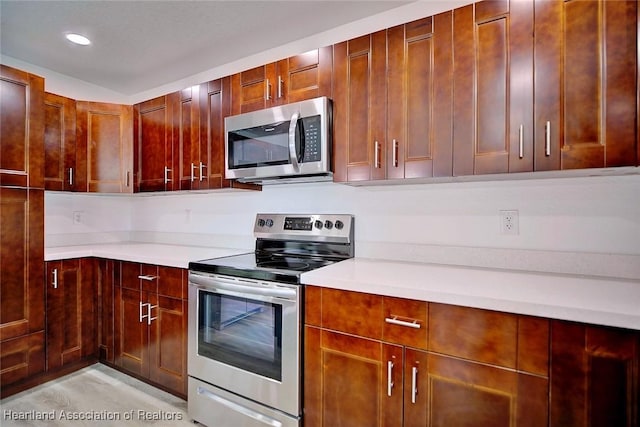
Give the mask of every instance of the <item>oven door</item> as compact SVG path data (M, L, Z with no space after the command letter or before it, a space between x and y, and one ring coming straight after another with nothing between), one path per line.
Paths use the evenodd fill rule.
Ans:
M300 353L301 347L300 298L301 286L236 278L202 273L189 272L188 372L190 376L236 394L298 417L301 411L300 390Z

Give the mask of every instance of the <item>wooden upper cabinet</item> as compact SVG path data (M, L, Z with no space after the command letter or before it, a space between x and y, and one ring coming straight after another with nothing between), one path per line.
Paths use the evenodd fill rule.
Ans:
M134 158L135 192L141 192L170 190L174 188L174 181L173 149L171 127L171 106L168 100L169 96L162 96L137 104L133 106Z
M0 64L0 185L37 188L44 188L44 78Z
M44 98L44 181L46 190L71 191L76 190L78 169L76 165L76 109L75 100L46 92Z
M229 187L231 181L225 180L225 147L224 118L230 115L231 103L231 77L226 77L202 84L200 88L200 152L201 160L204 164L204 169L198 183L200 189Z
M452 149L453 53L452 46L453 12L441 14L388 29L388 53L387 90L388 110L386 147L385 151L387 178L391 179L442 176L452 176Z
M529 1L498 1L488 0L454 10L454 81L453 174L457 176L532 170L533 159L532 144L532 133L533 65L533 3Z
M231 76L232 98L232 108L231 113L234 115L266 108L274 106L322 96L331 97L331 84L332 54L331 47L315 49L274 63L271 63L238 73Z
M206 147L202 153L200 123L201 116L199 111L200 105L200 100L199 96L200 86L193 86L170 95L172 106L172 125L173 143L178 151L178 156L174 162L174 168L178 168L175 174L178 182L173 189L188 190L201 188L199 183L203 181L206 175Z
M638 149L637 112L637 33L638 6L636 1L584 1L536 0L535 5L535 135L536 143L535 170L546 170L622 166L636 165Z
M116 104L76 101L77 138L77 158L87 158L86 169L78 172L78 185L85 185L89 192L133 193L133 155L133 111L132 106ZM86 176L86 182L81 183L80 178Z
M334 68L333 72L334 82L333 92L334 142L334 181L340 182L384 179L386 175L385 167L386 153L384 149L386 137L386 69L387 31L385 30L334 45Z

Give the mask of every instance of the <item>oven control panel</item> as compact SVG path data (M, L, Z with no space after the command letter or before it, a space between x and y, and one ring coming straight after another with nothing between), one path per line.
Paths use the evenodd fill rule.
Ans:
M259 238L278 239L290 239L331 241L349 243L353 241L353 230L354 216L345 214L318 214L314 215L304 214L257 214L254 229L254 235Z

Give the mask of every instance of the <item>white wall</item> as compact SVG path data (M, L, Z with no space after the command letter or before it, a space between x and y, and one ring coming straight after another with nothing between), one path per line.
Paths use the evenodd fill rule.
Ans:
M47 242L62 242L67 232L77 241L83 231L87 240L104 239L104 235L129 237L133 240L192 245L251 248L253 244L252 228L256 212L301 213L350 213L356 216L356 255L403 260L616 276L640 278L640 175L594 177L368 187L353 187L341 184L327 183L265 186L261 192L241 191L177 193L108 197L48 193L46 199L46 226ZM518 209L520 234L513 236L500 234L499 210ZM84 210L86 226L71 224L72 210Z

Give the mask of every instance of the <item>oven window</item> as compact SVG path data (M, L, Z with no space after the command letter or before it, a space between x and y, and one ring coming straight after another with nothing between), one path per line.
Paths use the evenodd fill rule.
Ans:
M198 333L198 355L206 357L260 375L280 381L282 377L282 306L251 299L226 295L200 290L199 294Z

